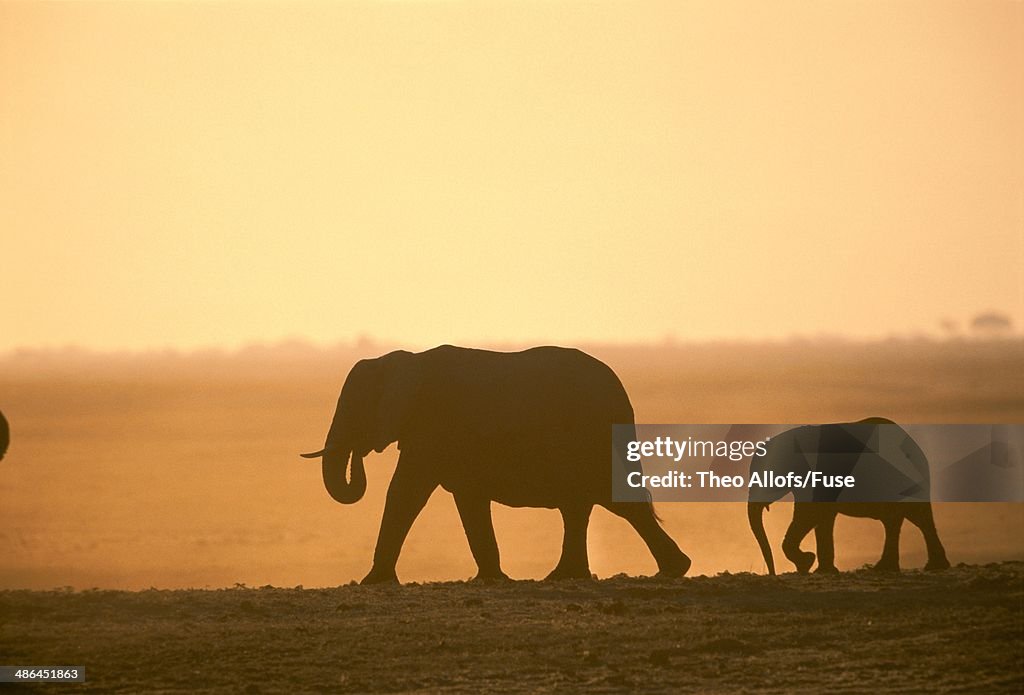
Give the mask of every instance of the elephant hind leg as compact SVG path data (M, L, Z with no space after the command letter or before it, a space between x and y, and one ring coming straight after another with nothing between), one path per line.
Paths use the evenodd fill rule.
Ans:
M564 532L562 553L558 565L547 575L546 580L578 578L591 578L587 548L587 530L593 505L579 505L559 508L563 519Z
M691 566L691 559L681 551L673 540L661 526L650 503L636 502L614 502L604 505L608 510L629 522L645 542L656 561L659 569L658 576L680 577L685 575Z
M824 515L815 527L815 532L818 567L815 569L815 573L825 574L838 572L835 563L834 529L836 518L836 513L831 512Z
M931 503L908 503L907 519L921 530L927 547L928 559L925 570L942 570L950 567L944 548L938 536L934 521Z

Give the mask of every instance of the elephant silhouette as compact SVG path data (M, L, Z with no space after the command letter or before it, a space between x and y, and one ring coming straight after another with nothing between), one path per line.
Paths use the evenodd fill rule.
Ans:
M634 424L633 410L623 385L609 366L578 350L551 346L506 353L445 345L419 353L398 351L356 363L346 378L323 449L302 456L322 459L322 477L329 496L346 505L360 500L367 488L363 457L397 442L401 454L388 490L372 567L361 583L398 582L395 565L411 525L438 485L452 493L478 570L477 578L504 578L491 518L491 501L514 507L558 508L565 525L561 557L547 579L590 577L586 532L593 507L598 504L631 523L656 559L660 575L683 576L692 563L659 524L649 497L637 502L612 501L613 424Z
M843 501L842 488L816 489L793 487L749 488L748 515L749 524L762 552L769 574L776 574L772 551L764 528L763 513L771 503L792 492L795 500L793 518L782 543L783 552L800 573L808 573L815 560L815 553L800 551L800 544L811 530L815 531L818 567L816 573L837 572L834 562L834 525L837 514L878 519L883 523L885 534L883 553L875 570L899 571L899 537L903 521L908 520L919 528L926 542L928 557L926 570L946 569L950 566L935 526L930 499L930 479L927 457L912 437L894 422L883 418L869 418L858 422L798 427L771 438L764 454L751 457L750 473L786 475L791 472L800 480L809 469L833 476L846 476L857 470L861 477L857 484L867 486L881 502Z

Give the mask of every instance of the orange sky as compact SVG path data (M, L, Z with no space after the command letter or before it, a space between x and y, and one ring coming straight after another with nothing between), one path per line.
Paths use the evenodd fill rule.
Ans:
M0 274L5 302L0 348L73 344L99 348L224 345L294 336L329 342L365 334L421 346L443 342L625 340L842 334L865 336L933 329L943 316L964 322L980 310L997 309L1024 325L1024 147L1024 3L929 2L667 3L486 3L482 2L51 4L0 2Z

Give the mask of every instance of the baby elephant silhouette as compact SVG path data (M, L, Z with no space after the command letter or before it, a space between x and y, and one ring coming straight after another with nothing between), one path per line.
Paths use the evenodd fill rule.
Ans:
M761 550L770 575L776 574L772 552L764 527L763 513L771 503L792 492L795 500L793 518L782 543L783 552L800 573L808 573L815 560L815 553L800 551L800 544L811 530L815 531L818 565L816 572L824 573L837 572L834 562L834 525L837 514L878 519L884 524L885 538L882 556L873 570L899 571L899 539L903 520L908 520L919 528L926 542L928 559L925 570L941 570L950 566L935 526L930 499L930 482L927 458L916 442L898 424L883 418L869 418L858 422L799 427L784 432L770 439L764 455L756 455L751 459L750 474L786 476L786 480L802 479L808 471L818 471L827 476L847 476L859 466L870 471L872 495L878 502L838 501L842 494L839 488L821 490L795 487L751 487L748 499L748 521Z

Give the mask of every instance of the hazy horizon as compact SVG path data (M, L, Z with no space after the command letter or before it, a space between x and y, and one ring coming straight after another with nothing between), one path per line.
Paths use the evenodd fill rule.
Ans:
M900 343L959 343L1011 345L1024 340L1024 332L1014 326L1005 332L990 334L966 332L948 333L922 331L872 336L832 334L793 334L776 337L713 337L691 339L671 334L648 340L583 339L579 340L527 339L460 341L453 340L431 343L421 343L364 335L348 339L318 340L296 336L287 336L276 339L250 339L224 345L219 344L114 346L98 347L71 342L35 345L14 345L6 349L0 348L0 361L26 355L54 356L71 355L144 358L171 355L186 357L214 354L229 357L261 352L281 353L296 352L328 353L341 350L374 352L400 349L418 352L444 344L500 351L518 350L540 345L559 345L567 347L592 348L682 349L715 346L755 347L817 346L824 347L832 345L867 346Z
M368 492L358 505L338 505L325 492L319 464L298 457L322 445L346 374L354 360L380 352L367 345L315 351L259 350L236 354L91 355L79 361L58 355L0 359L0 406L11 425L11 446L0 467L0 507L3 511L0 550L8 560L0 571L0 588L105 587L127 588L248 585L333 586L363 576L369 562L397 452L394 446L367 458ZM876 415L919 424L1024 422L1024 351L1016 341L990 341L743 345L607 346L588 349L618 374L632 402L637 422L845 422ZM695 562L692 574L763 570L742 504L658 503L666 527ZM980 563L1024 558L1024 541L1016 530L1024 519L1024 504L936 504L936 520L952 562ZM462 579L472 575L473 564L451 496L438 490L413 528L398 569L406 581ZM557 558L562 526L555 511L494 506L495 523L508 573L519 578L543 577ZM600 576L650 573L654 563L639 538L622 519L595 512L590 533L592 569ZM883 527L875 520L843 519L836 526L839 567L852 570L878 558ZM924 548L920 533L907 528L902 540L907 568L922 564ZM770 535L779 541L792 512L784 503L766 516Z

